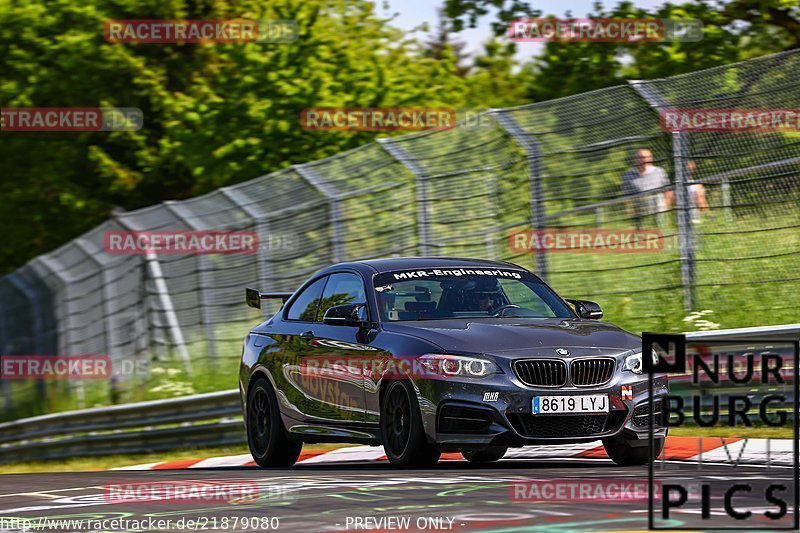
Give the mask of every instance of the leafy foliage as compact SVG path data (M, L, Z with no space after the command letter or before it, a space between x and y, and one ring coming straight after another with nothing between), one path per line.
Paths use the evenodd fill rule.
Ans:
M12 0L1 0L0 15L0 69L3 73L0 95L3 107L137 107L143 110L146 124L139 132L53 133L4 133L0 151L6 170L0 184L6 240L0 252L0 271L8 271L33 256L49 250L104 220L114 205L129 210L166 200L187 198L298 163L328 156L370 141L375 134L352 132L309 132L299 126L300 111L311 106L389 107L408 106L457 107L463 103L455 57L426 58L423 47L375 15L373 4L363 0L315 0L156 2L145 0L34 1L23 4ZM290 19L299 22L299 40L281 44L110 44L103 40L103 23L110 19L228 19L238 17L261 20Z
M487 43L483 52L468 60L455 32L476 24L481 17L493 17L496 34L503 34L508 20L542 15L528 3L517 0L446 0L442 22L425 44L380 17L369 0L113 0L0 0L0 101L3 107L139 107L145 115L144 128L137 132L37 133L0 132L0 156L5 164L0 186L4 242L0 250L0 273L4 273L105 221L114 206L129 210L171 199L187 198L299 163L326 157L369 142L378 135L370 132L313 132L299 126L300 111L311 106L420 106L480 109L518 105L615 85L629 79L654 79L800 46L800 7L796 0L749 0L688 2L646 11L624 1L607 12L599 4L590 16L653 16L663 18L699 18L706 24L705 39L698 43L649 43L641 45L596 43L546 44L541 55L519 70L513 58L518 46L501 38ZM103 39L103 24L110 19L292 19L299 24L299 40L282 44L110 44Z

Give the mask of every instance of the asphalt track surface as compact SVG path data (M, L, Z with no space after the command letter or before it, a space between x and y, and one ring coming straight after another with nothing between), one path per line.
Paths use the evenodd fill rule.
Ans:
M577 459L556 461L506 460L486 466L457 461L440 462L436 469L400 471L382 463L299 465L289 469L227 468L191 470L133 471L6 475L0 476L0 531L23 531L22 517L29 519L28 530L67 531L90 530L94 519L154 520L145 526L139 522L103 523L103 531L137 530L188 531L243 531L268 530L277 523L277 531L454 531L458 530L559 532L576 531L642 531L648 528L648 501L640 496L604 500L543 498L531 497L531 479L539 490L549 483L581 483L608 487L608 483L647 483L647 467L620 467L604 459ZM708 531L723 525L766 530L777 525L790 528L794 519L792 467L733 467L729 464L704 464L701 472L696 465L668 462L654 469L657 480L686 484L711 483L711 520L702 521L696 500L657 525ZM189 483L199 481L255 484L260 488L257 501L176 502L172 501L117 503L109 499L108 486L129 483ZM755 486L777 480L789 484L789 514L778 523L762 517L763 510L774 510L756 487L751 496L738 495L735 507L754 511L754 518L741 523L731 522L724 516L722 492L734 482L749 482ZM42 518L54 520L84 520L81 526L51 523L43 528ZM157 528L155 520L171 520L170 526Z

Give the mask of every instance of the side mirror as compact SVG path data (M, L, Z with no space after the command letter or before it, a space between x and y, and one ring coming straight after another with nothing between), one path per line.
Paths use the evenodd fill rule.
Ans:
M367 312L365 304L361 303L357 304L349 304L334 306L328 309L325 313L323 319L323 323L329 325L333 325L356 326L361 327L367 322Z
M599 319L603 317L603 312L600 306L595 302L584 300L567 299L566 301L574 305L577 313L581 318L592 319Z

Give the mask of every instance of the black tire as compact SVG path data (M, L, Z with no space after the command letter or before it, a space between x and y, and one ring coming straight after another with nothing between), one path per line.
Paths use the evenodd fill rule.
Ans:
M654 448L652 451L649 445L641 446L632 446L629 441L620 436L604 439L602 440L604 448L609 457L617 464L621 466L632 466L645 465L656 459L662 452L664 445L664 439L654 439Z
M405 468L416 467L424 468L435 465L439 460L441 453L436 446L427 442L420 411L416 397L412 387L407 380L390 382L382 400L380 408L380 424L384 448L387 457L392 465Z
M506 446L491 446L479 451L471 450L466 450L461 452L465 459L471 462L480 463L493 462L502 459L509 448Z
M299 457L302 447L302 442L295 442L289 441L282 423L276 397L272 388L267 379L262 377L257 379L252 385L248 394L246 429L249 447L254 460L260 467L288 467L293 465Z

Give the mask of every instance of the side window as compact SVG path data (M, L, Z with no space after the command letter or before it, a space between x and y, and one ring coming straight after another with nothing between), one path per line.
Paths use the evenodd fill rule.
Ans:
M358 275L351 273L336 273L329 276L329 280L324 290L317 315L317 321L321 321L326 311L331 307L339 305L349 304L366 303L366 299L364 285L362 279Z
M287 312L286 317L290 320L314 321L322 292L328 277L323 277L313 283L304 290L293 302Z

